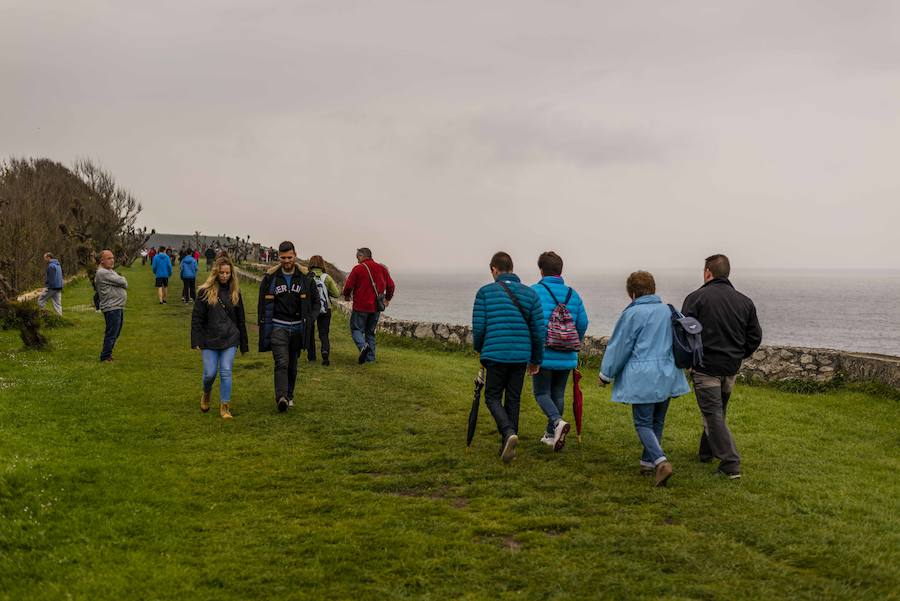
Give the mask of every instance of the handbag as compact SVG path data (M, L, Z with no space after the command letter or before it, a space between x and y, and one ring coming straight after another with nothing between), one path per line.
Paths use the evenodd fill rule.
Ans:
M365 263L361 264L366 268L375 294L375 307L377 312L381 312L385 311L386 307L386 302L385 293L379 293L372 274L370 269Z

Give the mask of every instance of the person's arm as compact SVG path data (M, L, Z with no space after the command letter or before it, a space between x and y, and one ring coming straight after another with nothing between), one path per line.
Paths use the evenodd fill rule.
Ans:
M698 318L699 305L697 293L691 293L684 300L681 312L684 316Z
M312 275L310 274L305 276L308 289L309 289L310 311L307 317L310 319L315 320L321 312L322 300L320 299L318 287L315 282Z
M758 318L755 306L751 300L750 305L750 313L746 329L745 339L744 358L750 357L760 346L762 339L762 330Z
M247 353L249 350L248 333L247 335L245 312L242 297L239 293L238 303L235 308L237 325L240 335L240 343L239 347L242 354Z
M530 322L529 327L531 338L531 357L530 364L534 367L539 367L543 360L545 342L546 338L546 324L544 318L543 308L539 297L537 293L532 291L531 295L532 299L530 310ZM536 373L536 369L532 369L532 373Z
M342 294L345 300L350 301L353 292L357 284L357 280L359 276L359 266L355 266L351 271L346 281L343 289Z
M391 301L394 295L395 291L395 283L392 278L386 266L382 265L384 271L386 287L385 293L385 297L387 301Z
M580 296L577 296L578 292L574 292L572 297L577 297L579 301L579 309L576 318L576 327L580 340L583 340L589 324L589 320L587 314L586 309Z
M483 347L487 324L486 302L483 288L477 292L473 308L472 328L473 340L473 346L475 351L480 353Z
M608 342L606 350L603 356L599 377L603 383L609 383L620 375L633 351L637 336L638 330L635 326L632 316L632 312L626 310L620 317Z
M269 288L270 284L269 278L273 276L266 274L262 279L259 286L258 305L258 319L257 323L260 327L264 324L265 316L265 297Z
M109 272L106 277L107 283L113 286L128 289L128 283L126 279L122 276L113 270L108 270Z
M322 275L324 275L327 292L330 298L337 298L341 295L341 291L339 290L335 281L331 276L326 273Z
M202 288L193 306L191 321L191 348L196 349L201 347L202 332L208 317L209 305L207 301L207 290Z

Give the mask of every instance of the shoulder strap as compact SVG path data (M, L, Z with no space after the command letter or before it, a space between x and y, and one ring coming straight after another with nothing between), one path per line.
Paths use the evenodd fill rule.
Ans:
M380 295L381 294L378 290L376 285L371 271L369 267L364 263L361 264L364 266L367 271L376 296Z
M566 299L564 302L567 306L570 301L573 293L573 289L570 287L567 294Z
M559 305L560 303L551 290L544 282L541 282L541 284L547 291L556 305Z
M519 311L529 329L532 327L526 313L515 294L513 293L505 282L501 280L497 280L497 282L503 289L510 298Z

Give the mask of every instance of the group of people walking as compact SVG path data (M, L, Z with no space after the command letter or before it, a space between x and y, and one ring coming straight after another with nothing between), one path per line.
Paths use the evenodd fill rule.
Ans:
M753 354L761 343L762 333L753 302L730 284L730 261L719 253L706 259L703 273L704 285L685 299L680 312L660 300L652 274L637 270L626 279L626 292L631 301L619 318L604 353L598 380L600 386L613 385L612 400L631 406L633 423L643 450L638 466L641 474L653 475L655 485L664 487L674 470L661 445L669 400L691 392L683 369L676 366L673 344L674 329L685 315L696 319L702 327L702 362L691 365L690 372L703 426L697 458L705 463L719 458L718 472L734 480L741 477L740 457L725 418L729 399L742 360ZM541 442L558 451L563 449L571 425L562 418L568 374L578 366L578 352L589 322L579 293L564 283L562 258L554 252L545 252L537 259L541 280L526 287L514 273L512 257L500 251L491 258L490 269L494 282L478 290L473 307L473 342L485 371L485 401L494 419L501 439L499 454L504 462L511 462L517 454L521 392L525 375L531 375L535 400L549 421Z
M664 486L674 471L661 445L670 400L691 392L684 369L677 366L673 349L674 329L683 317L694 318L702 327L702 354L688 368L703 424L698 450L699 461L719 460L718 472L732 479L741 477L741 458L726 420L729 401L742 361L753 354L761 343L762 333L753 302L730 283L730 261L720 253L705 259L702 286L684 299L680 312L657 296L655 278L647 271L636 271L627 278L624 290L631 301L618 319L603 356L598 379L599 386L612 385L612 401L631 406L632 420L642 448L639 473L653 476L656 486ZM548 420L541 442L559 452L564 448L571 425L563 419L565 393L570 373L578 367L580 346L589 325L582 297L563 279L563 259L553 251L540 254L537 264L541 280L527 287L514 272L513 260L505 251L494 254L489 265L493 282L477 290L472 317L473 345L485 370L485 401L500 435L499 457L509 464L517 455L521 395L525 374L532 377L533 397ZM263 275L258 296L259 351L273 353L274 401L279 413L293 407L299 359L305 349L309 361L317 361L316 329L322 365L331 365L330 327L334 303L340 296L353 303L350 318L351 336L358 350L358 364L376 361L376 324L395 294L395 285L387 267L373 260L370 248L359 248L356 253L357 262L340 291L320 255L311 256L305 269L299 265L294 244L286 240L278 248L278 262ZM244 304L234 264L225 252L211 260L209 276L195 293L193 284L186 288L184 302L194 302L191 320L191 347L200 351L203 365L200 410L210 410L213 383L220 379L220 417L230 420L235 353L249 350ZM123 327L128 281L114 270L114 254L103 250L94 281L97 305L106 322L100 362L113 361L113 350ZM58 260L46 252L46 281L38 301L43 308L49 300L61 315L62 271ZM166 304L165 288L173 266L163 247L151 260L160 304ZM195 279L198 261L188 253L182 259L182 279Z

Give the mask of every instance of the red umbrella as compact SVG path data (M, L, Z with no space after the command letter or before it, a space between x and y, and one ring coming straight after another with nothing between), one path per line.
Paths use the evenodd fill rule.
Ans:
M575 420L577 436L577 441L581 443L581 437L583 421L582 419L583 413L583 394L580 387L580 381L582 377L580 370L576 368L573 372L573 411Z

